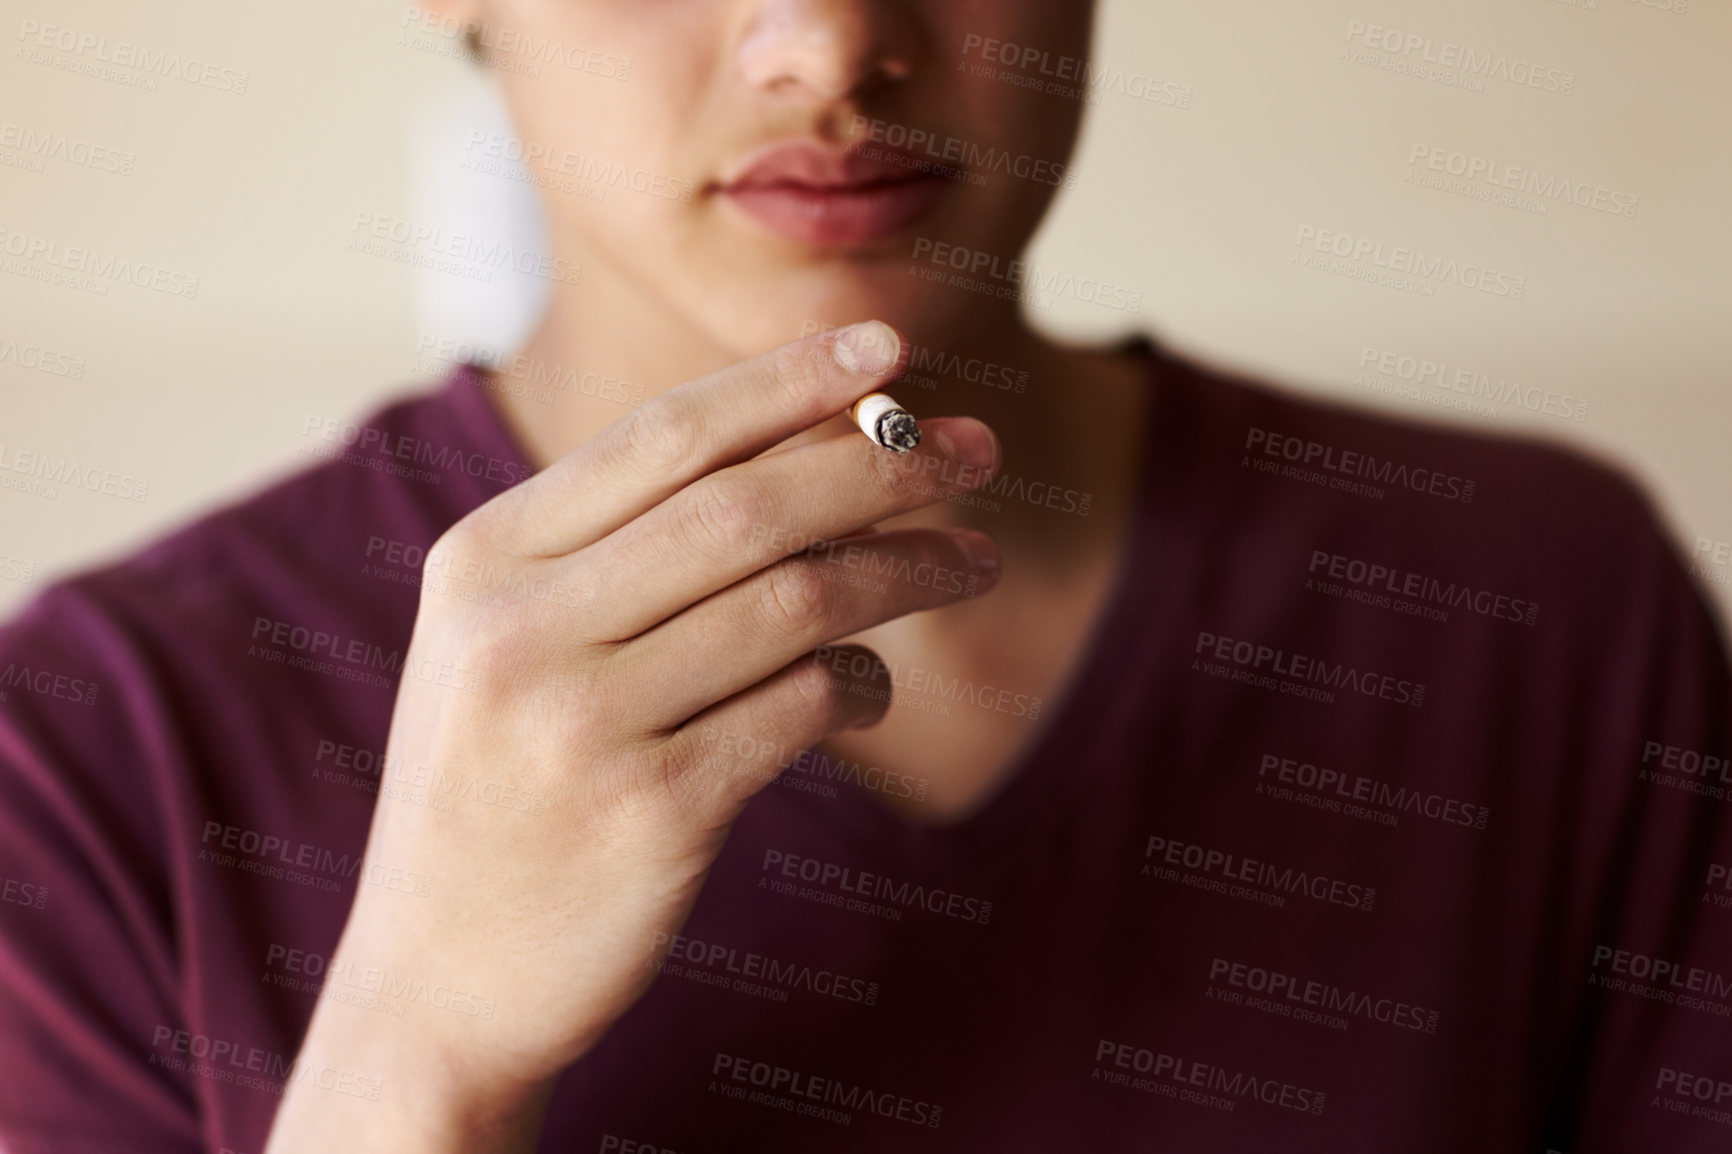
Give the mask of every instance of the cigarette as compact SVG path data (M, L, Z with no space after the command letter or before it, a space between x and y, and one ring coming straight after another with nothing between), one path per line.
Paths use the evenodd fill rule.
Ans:
M854 403L849 416L873 443L897 453L906 453L920 444L921 436L915 417L884 393L870 393Z

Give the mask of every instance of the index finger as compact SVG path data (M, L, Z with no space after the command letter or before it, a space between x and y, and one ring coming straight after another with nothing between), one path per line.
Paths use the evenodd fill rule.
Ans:
M796 434L848 409L854 402L899 371L905 345L896 329L876 319L805 338L678 386L644 404L529 479L494 499L479 512L489 543L521 557L557 557L594 543L706 474L753 457Z

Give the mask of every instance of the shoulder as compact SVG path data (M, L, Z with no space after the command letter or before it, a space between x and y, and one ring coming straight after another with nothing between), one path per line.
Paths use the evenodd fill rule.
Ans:
M213 837L268 834L323 846L361 846L374 795L345 786L318 785L309 772L321 739L353 747L387 726L393 688L365 657L327 676L318 667L342 662L274 643L279 629L405 646L418 590L364 573L371 538L430 542L474 497L466 468L431 481L389 466L442 469L414 460L423 445L475 452L445 393L406 399L306 442L315 463L201 516L127 556L52 581L0 630L0 921L32 915L28 933L11 936L0 973L0 1065L41 1057L52 1074L1 1095L14 1123L31 1116L62 1135L94 1086L107 1113L137 1131L197 1133L196 1110L212 1108L205 1089L159 1065L142 1042L171 1025L199 1031L210 999L188 996L187 975L208 968L200 958L229 957L269 918L293 917L298 894L251 887L262 858L224 864L204 855ZM207 916L211 909L248 911L246 918ZM224 1016L221 1033L241 1028Z
M46 588L15 619L0 626L0 648L56 633L88 636L99 618L142 639L152 634L167 642L196 634L239 607L299 605L317 611L327 594L369 601L382 582L355 580L369 563L402 565L467 512L530 472L471 377L461 372L440 389L404 395L356 421L308 421L300 451L311 463L204 514L121 558L69 574Z
M1236 491L1242 514L1286 519L1289 531L1356 549L1368 565L1416 559L1451 572L1518 583L1532 594L1548 593L1554 604L1611 605L1627 600L1637 587L1688 586L1675 544L1645 489L1625 468L1579 446L1529 434L1474 431L1378 414L1349 404L1309 396L1253 376L1227 371L1165 355L1176 418L1187 424L1184 452L1193 464Z
M0 741L33 747L43 764L105 766L123 751L181 761L190 751L170 748L196 729L201 741L246 717L295 710L324 710L357 690L354 681L381 682L394 672L388 655L405 650L419 596L419 559L449 525L504 486L486 475L522 467L488 419L485 398L463 396L456 381L442 390L401 398L359 421L309 431L306 452L317 462L197 518L123 558L72 573L48 585L0 628ZM319 639L341 659L355 645L364 656L350 680L315 674Z

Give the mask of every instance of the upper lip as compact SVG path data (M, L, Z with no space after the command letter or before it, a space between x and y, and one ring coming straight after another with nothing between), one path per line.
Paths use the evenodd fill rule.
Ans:
M860 145L844 148L806 140L796 140L768 145L748 154L735 174L720 183L724 190L782 184L806 186L810 188L845 190L894 181L905 181L935 174L891 160L892 155L917 160L917 154L882 144ZM871 150L872 156L862 155L862 148Z

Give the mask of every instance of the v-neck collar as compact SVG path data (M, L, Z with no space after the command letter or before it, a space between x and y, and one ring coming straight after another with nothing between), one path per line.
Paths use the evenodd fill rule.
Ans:
M1135 663L1147 643L1159 608L1148 601L1147 577L1160 565L1160 546L1177 518L1194 514L1177 490L1189 413L1177 381L1183 368L1149 338L1138 337L1126 343L1148 360L1147 379L1154 396L1146 407L1142 450L1127 533L1115 574L1077 666L1065 688L1057 696L1042 730L1034 735L991 795L971 813L952 821L927 821L905 816L858 786L846 785L839 799L820 799L789 791L774 791L838 837L873 852L889 852L917 867L961 871L1014 856L996 850L1034 835L1042 818L1051 819L1067 808L1065 798L1086 785L1086 768L1078 764L1124 696L1123 669Z

